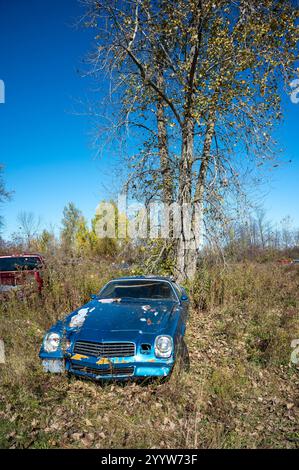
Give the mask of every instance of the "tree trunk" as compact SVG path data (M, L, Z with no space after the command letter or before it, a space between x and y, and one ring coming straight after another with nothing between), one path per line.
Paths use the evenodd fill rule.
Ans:
M162 178L162 185L163 189L162 196L162 201L165 207L168 219L168 238L165 245L170 249L174 247L173 228L173 213L168 210L171 205L174 201L174 187L173 174L169 157L167 126L165 111L165 101L159 93L157 99L156 111L158 138L158 144L160 163L160 167ZM157 75L157 86L164 94L165 90L164 65L163 54L158 51L155 56ZM161 256L161 260L166 261L168 254L168 249L163 249Z
M194 235L192 231L192 208L191 204L192 200L192 171L194 144L194 128L195 124L193 118L187 118L184 127L182 134L182 143L179 188L179 194L178 198L180 207L181 207L180 234L177 244L176 263L176 268L178 281L181 282L187 279L193 278L196 270L196 257L194 256L195 244Z
M195 33L192 42L188 59L190 65L187 82L187 88L184 105L184 122L182 128L182 143L180 173L179 188L179 203L181 206L181 224L180 237L177 245L176 262L176 266L178 281L180 282L193 278L196 272L197 259L196 254L196 242L193 229L192 222L192 169L194 158L194 137L195 121L193 113L194 109L195 87L197 66L199 55L199 49L202 39L202 0L198 0L197 7L194 11L190 26ZM185 214L183 208L185 204L191 213Z
M212 111L209 118L205 138L201 160L200 170L199 168L193 203L192 222L192 229L194 234L196 245L196 253L195 255L197 263L199 252L203 244L203 233L204 225L203 227L204 215L204 202L206 182L206 177L211 155L211 150L212 142L215 130L215 117L216 119L215 111Z
M208 121L202 155L201 159L201 163L198 175L195 192L194 199L194 206L203 204L206 176L211 154L211 147L214 134L215 130L215 111L213 111L210 116Z
M193 145L193 136L194 126L191 135L187 135L183 142L182 154L186 156L188 163L181 170L182 179L181 184L182 192L181 190L182 199L180 203L185 203L189 204L191 213L191 218L186 221L186 214L182 215L181 235L178 243L176 268L178 272L178 281L181 282L195 277L198 259L198 252L202 245L203 227L204 194L205 190L207 172L210 159L212 142L215 130L215 122L216 114L214 109L210 114L207 127L199 171L195 191L194 198L192 201L192 192L188 185L192 177ZM187 183L183 189L184 179ZM186 222L187 226L183 223Z
M169 159L168 146L167 130L165 112L165 103L159 94L157 100L158 144L160 159L160 166L162 175L163 191L163 200L164 204L170 205L173 201L173 184L171 168ZM159 88L164 91L164 82L163 69L161 63L157 63L158 68L157 73L157 84Z

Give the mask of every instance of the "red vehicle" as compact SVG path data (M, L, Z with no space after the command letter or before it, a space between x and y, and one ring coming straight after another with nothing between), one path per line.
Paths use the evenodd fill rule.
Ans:
M18 289L34 279L39 293L42 291L43 281L41 275L41 271L44 265L44 260L42 256L38 254L26 254L0 256L0 294Z
M288 265L292 264L292 260L288 258L287 260L287 258L283 258L283 259L278 260L278 263L282 265Z

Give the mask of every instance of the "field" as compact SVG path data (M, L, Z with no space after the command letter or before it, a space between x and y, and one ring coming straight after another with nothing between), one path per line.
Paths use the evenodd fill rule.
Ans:
M103 385L64 376L44 375L37 355L44 331L55 321L88 299L108 278L120 274L104 263L99 266L83 260L75 266L51 263L47 267L47 280L42 299L30 293L23 299L13 298L0 305L0 337L5 340L6 363L0 366L0 448L7 448L191 448L299 448L299 368L290 364L291 342L299 337L299 268L268 263L238 263L223 267L203 267L198 274L198 278L189 288L192 305L186 340L190 352L191 366L190 373L175 371L167 383L129 384L112 383Z

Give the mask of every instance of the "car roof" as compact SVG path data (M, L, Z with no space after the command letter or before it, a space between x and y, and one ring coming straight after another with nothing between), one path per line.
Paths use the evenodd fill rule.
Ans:
M22 257L26 258L31 257L37 257L42 258L42 255L38 254L34 254L30 253L31 254L25 253L21 253L23 254L16 254L4 255L0 255L0 258L9 258Z
M117 280L115 281L124 280L148 280L155 280L160 281L175 282L173 278L169 276L153 275L139 275L137 276L129 276L121 277L113 279L111 280Z

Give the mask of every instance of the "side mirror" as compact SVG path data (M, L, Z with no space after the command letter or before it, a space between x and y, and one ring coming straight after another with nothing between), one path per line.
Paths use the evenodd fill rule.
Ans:
M188 301L189 300L187 295L183 294L181 297L181 301Z

